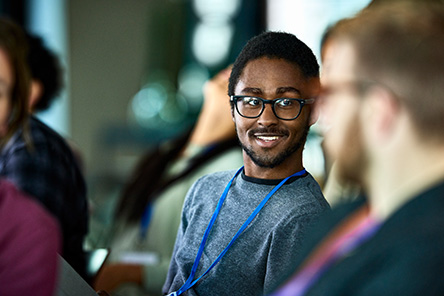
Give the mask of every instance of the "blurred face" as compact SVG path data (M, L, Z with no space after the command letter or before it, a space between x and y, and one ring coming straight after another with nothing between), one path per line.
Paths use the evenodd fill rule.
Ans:
M360 98L353 69L355 68L355 57L353 49L350 45L344 43L334 42L327 47L325 52L323 70L321 78L322 88L319 104L320 112L320 117L319 122L324 134L324 146L326 150L327 156L331 162L336 162L340 179L362 182L362 173L364 172L366 160L366 154L362 138L362 128L363 124L360 118L361 103L363 99Z
M274 168L283 164L285 159L285 165L293 165L301 163L303 149L310 123L310 105L303 107L300 116L293 120L282 120L276 117L270 104L265 104L265 108L261 116L257 118L243 118L233 109L233 118L239 140L244 150L244 162L246 167L250 165L262 168ZM280 98L299 98L306 99L316 95L318 90L318 83L305 79L297 66L282 59L259 58L251 61L245 67L235 88L235 95L249 95L269 100Z
M6 53L3 49L0 48L0 137L5 136L7 129L8 120L10 112L11 104L11 93L13 85L13 72L11 67L10 62Z

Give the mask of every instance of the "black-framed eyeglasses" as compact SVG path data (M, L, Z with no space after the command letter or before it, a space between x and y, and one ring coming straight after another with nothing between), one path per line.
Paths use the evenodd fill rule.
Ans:
M230 101L234 103L236 109L239 115L246 118L256 118L260 117L263 112L265 108L265 104L271 104L274 115L278 118L282 120L293 120L297 118L300 114L304 105L309 104L313 104L316 100L313 98L306 99L286 98L279 98L272 100L267 100L259 97L251 96L231 96Z

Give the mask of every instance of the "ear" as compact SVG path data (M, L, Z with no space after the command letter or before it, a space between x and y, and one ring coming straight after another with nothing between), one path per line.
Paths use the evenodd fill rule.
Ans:
M43 92L43 86L41 82L36 80L32 80L31 83L30 88L30 92L28 104L28 109L31 113L34 109L34 107L38 102Z
M394 132L397 126L400 112L400 107L397 98L388 90L382 87L373 87L369 92L366 99L368 105L367 120L365 120L364 124L373 125L374 136L376 136L375 140L380 140L383 142L392 138Z

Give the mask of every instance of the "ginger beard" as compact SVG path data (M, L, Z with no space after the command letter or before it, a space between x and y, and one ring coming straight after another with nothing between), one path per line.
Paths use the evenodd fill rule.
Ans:
M350 182L363 186L364 184L363 179L368 161L368 155L365 148L362 131L362 124L359 118L358 114L356 114L343 131L344 132L341 143L337 144L335 151L336 153L331 152L334 149L329 149L329 134L325 134L326 141L325 145L327 154L332 159L336 166L339 181Z

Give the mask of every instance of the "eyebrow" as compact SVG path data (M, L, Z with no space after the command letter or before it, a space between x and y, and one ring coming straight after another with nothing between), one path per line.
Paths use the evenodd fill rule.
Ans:
M288 92L295 93L299 95L301 95L301 92L297 89L293 87L281 87L276 90L277 95L278 94L280 94Z
M281 94L289 92L301 95L301 93L298 89L288 86L290 87L280 87L276 89L276 94ZM250 87L246 87L240 92L245 93L251 93L257 95L263 94L263 93L262 89L258 88Z
M244 88L241 92L242 93L252 93L256 95L259 95L263 93L261 89L259 88L248 87Z

